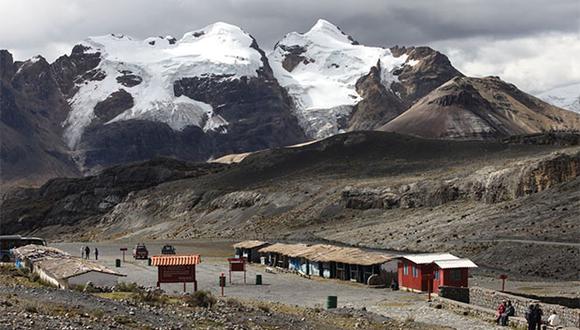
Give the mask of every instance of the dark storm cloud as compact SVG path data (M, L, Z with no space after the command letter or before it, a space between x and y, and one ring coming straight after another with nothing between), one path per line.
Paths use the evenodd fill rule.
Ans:
M306 32L320 17L329 20L363 44L387 46L396 45L442 45L447 50L457 49L458 56L477 58L478 42L524 39L548 35L578 35L580 23L580 0L574 0L396 0L211 0L206 1L164 0L0 0L0 47L12 50L21 59L40 53L52 60L62 53L69 52L72 45L88 36L105 34L113 32L126 34L139 38L157 35L172 35L179 37L185 32L201 28L216 21L223 21L238 25L253 35L264 49L269 49L286 33L291 31ZM459 57L458 64L467 59Z

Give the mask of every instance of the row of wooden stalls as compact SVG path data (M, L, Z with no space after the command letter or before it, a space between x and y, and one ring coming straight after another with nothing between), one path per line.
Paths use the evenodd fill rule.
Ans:
M247 261L288 270L308 276L316 276L375 285L387 285L397 278L397 256L371 251L366 251L358 248L337 246L325 244L318 244L310 245L302 244L270 243L254 240L241 242L234 245L236 257L244 257Z

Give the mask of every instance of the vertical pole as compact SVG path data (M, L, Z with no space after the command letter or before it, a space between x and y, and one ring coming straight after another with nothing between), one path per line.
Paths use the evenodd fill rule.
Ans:
M246 284L246 271L244 267L244 284Z
M125 262L125 252L123 249L122 254L123 262Z
M186 292L186 282L183 282L183 291Z
M504 292L505 290L505 278L502 278L502 287L501 291Z
M431 301L431 290L432 285L431 274L427 274L426 277L427 275L428 287L428 301Z
M232 273L230 268L229 273L229 281L230 285L232 282L231 277L231 273ZM231 268L231 265L230 266Z

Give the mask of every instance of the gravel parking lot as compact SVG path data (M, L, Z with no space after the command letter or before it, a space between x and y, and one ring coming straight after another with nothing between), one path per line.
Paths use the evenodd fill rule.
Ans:
M420 322L443 325L451 325L459 329L494 329L492 325L481 320L463 316L444 310L431 308L426 300L426 295L416 294L398 291L394 292L389 289L372 289L360 284L341 281L316 278L308 279L295 274L285 273L266 273L264 267L259 265L249 265L247 275L247 283L243 284L243 273L234 273L232 277L232 285L227 284L224 295L236 298L269 301L308 307L323 307L328 295L337 295L339 307L363 308L390 317L402 320L410 318ZM197 268L198 290L208 290L219 296L218 276L223 272L228 276L226 258L232 254L231 241L176 241L170 243L175 246L178 254L194 253L202 255L202 262ZM127 247L126 261L118 271L127 275L122 281L138 283L145 286L156 286L157 272L156 267L148 266L146 260L133 260L130 253L135 242L114 242L84 243L62 243L53 245L72 254L80 256L80 247L88 244L92 251L96 246L99 250L99 262L114 268L114 261L121 256L120 247ZM159 254L162 246L166 242L145 242L151 255ZM180 294L183 290L182 284L162 284L162 288L169 293ZM263 278L263 285L255 285L256 274L261 274ZM192 291L192 285L188 284L187 290ZM92 252L90 259L94 259Z

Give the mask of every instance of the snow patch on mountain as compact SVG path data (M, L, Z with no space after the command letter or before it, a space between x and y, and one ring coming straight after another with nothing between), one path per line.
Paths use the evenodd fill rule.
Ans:
M322 138L339 132L341 120L348 117L354 105L362 99L355 89L356 80L369 73L370 69L380 63L382 83L390 90L390 84L398 79L391 73L394 69L403 66L407 60L407 55L396 57L387 49L360 45L334 25L327 21L321 19L307 32L302 34L294 32L288 34L280 41L276 45L269 58L274 74L281 86L285 88L294 101L298 119L305 130L312 138ZM284 69L284 61L287 56L294 56L299 59L297 65L290 70ZM408 64L414 65L416 61Z
M89 38L81 44L88 48L86 52L101 54L101 62L96 69L106 74L104 79L86 81L78 85L78 91L69 101L71 105L71 111L65 123L65 138L70 148L77 145L85 128L95 119L94 107L114 92L123 89L133 96L134 105L108 122L136 119L164 122L176 131L192 125L208 130L226 131L227 122L213 111L211 105L182 96L176 97L174 93L174 82L185 77L205 77L213 79L230 80L245 77L257 77L257 72L263 65L259 51L251 47L253 39L238 27L220 22L208 26L200 30L186 33L180 40L170 37L154 37L139 41L125 35L109 35ZM123 85L117 78L127 73L140 77L143 81L133 86Z
M561 108L580 113L580 83L576 83L569 85L565 86L556 88L540 93L536 96L545 101L553 105L557 106Z

